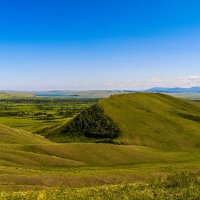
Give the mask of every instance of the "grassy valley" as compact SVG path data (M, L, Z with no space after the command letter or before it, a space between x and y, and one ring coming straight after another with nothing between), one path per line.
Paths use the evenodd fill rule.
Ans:
M178 193L182 198L194 195L199 193L198 173L200 166L199 127L200 105L199 103L160 94L134 93L136 94L114 95L107 99L98 100L78 99L74 100L55 98L28 98L15 99L11 98L1 101L1 113L7 113L0 116L0 199L50 199L54 198L81 199L96 199L94 191L98 191L99 199L117 199L122 198L149 199L153 198L158 199L165 199L170 193L175 200ZM33 115L41 111L44 117L51 113L54 119L37 119L41 115ZM177 183L173 176L180 177L182 182ZM65 115L56 115L62 109ZM24 120L28 119L29 123L20 123ZM183 181L188 183L180 186Z
M78 114L86 108L90 106L99 100L97 99L77 99L55 98L48 98L34 97L24 96L19 94L15 97L10 97L5 98L4 96L0 95L0 121L3 125L15 128L20 129L34 133L46 127L61 124L69 120L74 116Z

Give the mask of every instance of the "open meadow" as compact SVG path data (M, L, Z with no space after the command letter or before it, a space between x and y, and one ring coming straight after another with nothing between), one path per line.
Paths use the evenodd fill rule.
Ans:
M196 141L188 140L188 145L185 144L186 132L173 137L168 137L168 149L161 139L156 140L157 127L151 127L151 139L149 134L140 136L138 133L145 129L145 125L136 126L138 122L136 120L134 127L137 134L136 137L143 139L134 144L134 140L130 134L133 127L127 125L131 122L123 122L128 128L125 135L121 135L119 138L111 140L102 140L102 138L91 138L85 139L86 136L77 138L71 138L69 143L58 143L54 142L55 137L61 137L55 133L61 131L66 124L92 107L100 102L105 107L105 111L116 117L120 128L120 120L122 120L127 116L132 120L130 112L137 113L136 117L132 116L137 120L144 119L145 112L151 113L151 118L147 117L145 120L149 128L148 121L157 119L160 125L158 130L165 129L165 120L167 120L169 128L169 133L174 130L169 119L172 115L166 113L175 105L176 108L174 117L179 119L177 127L181 130L184 123L194 128L187 130L189 134L193 134L191 130L198 129L198 110L192 111L194 106L199 107L199 103L195 103L166 96L141 94L131 94L124 96L112 96L110 100L88 99L82 99L27 97L9 97L0 99L0 194L0 199L185 199L189 198L198 200L200 192L199 172L200 166L200 148L197 144L199 138L197 133L196 137ZM120 110L123 104L129 103L128 107L124 105L123 110L130 107L128 115L125 115ZM165 111L165 117L159 122L157 115L164 115ZM191 114L182 116L179 112L184 107L184 113ZM48 134L54 134L53 140L48 140ZM158 106L163 106L159 110L155 110L154 106ZM187 118L192 116L196 118L189 119ZM148 105L145 101L145 97L149 103ZM121 116L115 113L121 112ZM125 141L130 141L127 145ZM139 118L141 114L143 117Z

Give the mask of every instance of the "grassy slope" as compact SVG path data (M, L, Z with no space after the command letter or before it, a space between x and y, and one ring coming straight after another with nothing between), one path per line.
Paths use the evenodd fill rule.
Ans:
M34 190L42 189L47 187L68 186L72 187L89 186L109 184L120 184L126 182L144 181L150 179L160 176L175 170L177 171L185 169L192 170L197 170L200 166L200 155L198 150L183 152L169 152L147 147L127 145L129 146L121 145L82 143L56 144L36 135L33 135L27 132L9 128L4 126L0 126L0 131L1 135L0 140L0 191L5 190L9 191Z
M136 145L156 147L170 149L174 147L183 149L199 147L200 143L200 104L185 100L176 98L169 96L161 94L137 93L135 94L115 95L108 99L104 100L99 103L104 109L106 114L111 117L112 120L116 122L123 133L122 135L118 140L126 144L132 144Z
M192 160L199 156L195 152L191 155L187 152L170 152L160 151L152 148L139 146L132 146L104 144L81 143L59 144L54 143L47 140L40 136L31 134L31 133L20 130L10 128L0 125L0 163L4 165L11 165L15 166L19 165L28 166L65 166L100 165L121 165L128 164L151 163L168 162L166 163Z
M35 153L34 151L25 151L26 147L28 147L31 145L53 145L53 143L52 143L41 136L31 134L31 133L16 129L11 128L1 125L0 126L0 163L4 165L13 165L15 166L19 164L20 165L33 165L40 166L44 165L55 166L67 166L80 165L84 164L77 161L74 161L66 158L62 158L62 156L58 157L46 154L40 154L39 152Z
M46 144L50 142L44 138L43 137L38 135L34 135L28 132L21 130L7 127L3 125L0 125L0 144Z

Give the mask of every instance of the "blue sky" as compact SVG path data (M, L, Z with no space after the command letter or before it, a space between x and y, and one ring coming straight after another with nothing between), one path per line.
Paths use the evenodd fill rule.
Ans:
M80 89L140 89L159 86L166 87L177 87L175 86L187 87L200 85L200 11L200 2L192 0L169 0L165 1L155 0L81 0L32 0L28 1L24 0L8 0L4 1L0 1L0 89L29 90Z

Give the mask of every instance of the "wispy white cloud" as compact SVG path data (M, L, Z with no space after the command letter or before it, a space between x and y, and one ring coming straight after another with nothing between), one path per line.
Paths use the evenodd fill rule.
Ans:
M146 89L154 87L189 87L200 86L200 76L196 75L185 77L163 78L162 78L157 75L156 76L145 80L133 80L135 79L129 80L112 81L104 82L96 82L96 83L88 81L89 82L83 82L69 83L59 84L53 83L51 84L43 82L43 83L28 84L28 83L24 85L17 85L13 88L12 84L8 86L0 83L0 89L22 90L37 90L41 91L50 90L105 90L103 89L112 90L117 89L124 90L122 89L133 90L137 90Z
M82 85L83 89L86 85L87 89L124 89L137 90L150 88L155 87L189 87L200 86L200 76L190 76L188 77L181 77L167 78L163 78L157 77L151 78L147 80L128 80L116 81L104 82L106 83L92 84Z

